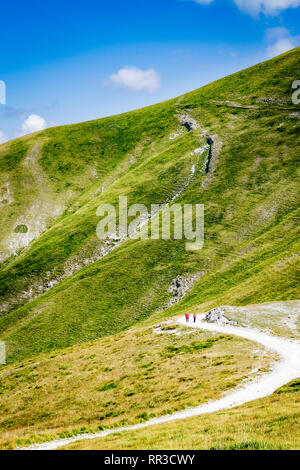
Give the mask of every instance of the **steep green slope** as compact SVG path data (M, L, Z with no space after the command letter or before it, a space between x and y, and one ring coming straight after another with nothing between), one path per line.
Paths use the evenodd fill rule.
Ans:
M159 315L166 316L203 303L203 308L221 303L242 304L272 300L286 300L298 297L296 278L296 254L299 250L297 235L297 221L299 201L299 107L291 104L292 82L300 76L300 48L277 58L219 81L171 101L123 115L83 124L50 129L0 147L0 165L3 191L11 190L1 202L1 218L7 221L1 233L2 268L0 272L0 293L1 299L0 334L7 342L10 361L117 332L151 316L164 307L172 296L169 290L172 280L179 276L196 275L198 280L183 302ZM205 203L205 243L202 251L186 252L184 241L131 240L122 244L104 257L105 245L96 238L96 208L104 202L117 203L119 195L128 195L128 203L169 203L177 193L176 203ZM205 174L208 151L204 147L208 134L215 140L209 174ZM198 123L191 132L180 128L180 115ZM52 201L48 206L32 204L36 201ZM26 247L21 248L29 241L28 234L36 238ZM21 217L29 211L32 218ZM202 147L202 155L193 152Z

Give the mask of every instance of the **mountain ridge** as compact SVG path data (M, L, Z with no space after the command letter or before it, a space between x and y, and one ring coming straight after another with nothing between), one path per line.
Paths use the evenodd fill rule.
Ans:
M158 315L171 315L187 308L214 306L233 300L237 304L296 299L299 293L296 281L298 196L297 161L299 154L299 119L286 112L300 107L291 105L291 83L300 75L298 48L284 55L237 73L174 99L124 114L83 123L49 129L0 146L0 161L1 217L10 222L0 232L0 246L4 255L0 273L0 294L1 298L0 335L8 344L8 360L12 361L108 335L150 318L171 300L169 289L174 279L200 273L200 277L183 301ZM196 254L186 253L183 243L176 241L129 241L103 257L104 247L96 237L96 208L102 202L116 203L119 194L127 194L130 203L167 203L178 193L178 203L205 203L206 238L204 249ZM214 143L210 174L206 175L203 169L207 165L208 149L197 158L195 150L206 145L208 136L213 136ZM190 131L179 124L181 114L189 116L198 126ZM197 172L181 194L194 165Z

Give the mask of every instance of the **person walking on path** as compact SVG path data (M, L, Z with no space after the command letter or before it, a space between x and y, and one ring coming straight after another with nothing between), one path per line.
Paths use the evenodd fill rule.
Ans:
M193 316L194 323L196 323L197 317L197 316L195 313Z
M189 321L189 314L187 313L185 314L186 322L187 324Z

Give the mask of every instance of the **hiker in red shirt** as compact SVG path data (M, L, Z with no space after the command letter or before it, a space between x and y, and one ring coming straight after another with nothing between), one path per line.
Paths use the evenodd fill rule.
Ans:
M186 321L188 324L189 320L189 314L187 313L185 315Z
M197 316L195 313L193 316L194 323L196 323L197 317Z

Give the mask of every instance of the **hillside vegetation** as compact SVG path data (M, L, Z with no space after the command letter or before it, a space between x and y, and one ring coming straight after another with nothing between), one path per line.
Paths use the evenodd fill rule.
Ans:
M7 367L0 377L0 448L4 449L90 432L143 422L151 418L170 414L215 398L253 376L256 369L261 373L268 369L271 356L260 347L254 346L251 342L230 336L194 331L186 333L175 325L164 325L160 331L155 328L144 328L129 331L82 345L78 345L51 354L39 356L38 361L29 359Z
M53 128L0 145L0 209L2 224L0 230L1 263L0 268L0 339L7 341L8 363L116 333L143 321L169 316L197 307L198 312L219 304L242 305L278 300L292 300L299 296L296 266L299 249L298 219L299 215L299 107L291 103L291 83L300 76L300 48L167 102L125 114L76 125ZM96 237L97 207L103 203L117 204L119 195L128 196L128 203L159 204L169 203L175 196L178 203L201 203L205 205L205 244L201 251L185 251L185 240L130 240L120 244L113 242L108 246ZM162 311L172 298L169 288L174 278L185 278L194 284L181 303ZM209 173L205 172L209 152L207 144L208 135L214 141ZM195 123L191 131L180 125L182 117Z
M300 445L299 407L300 401L300 381L295 381L278 390L271 396L239 407L199 418L193 418L163 425L142 430L123 433L117 433L104 438L80 442L68 445L63 449L70 450L152 450L206 450L292 450L299 449Z

